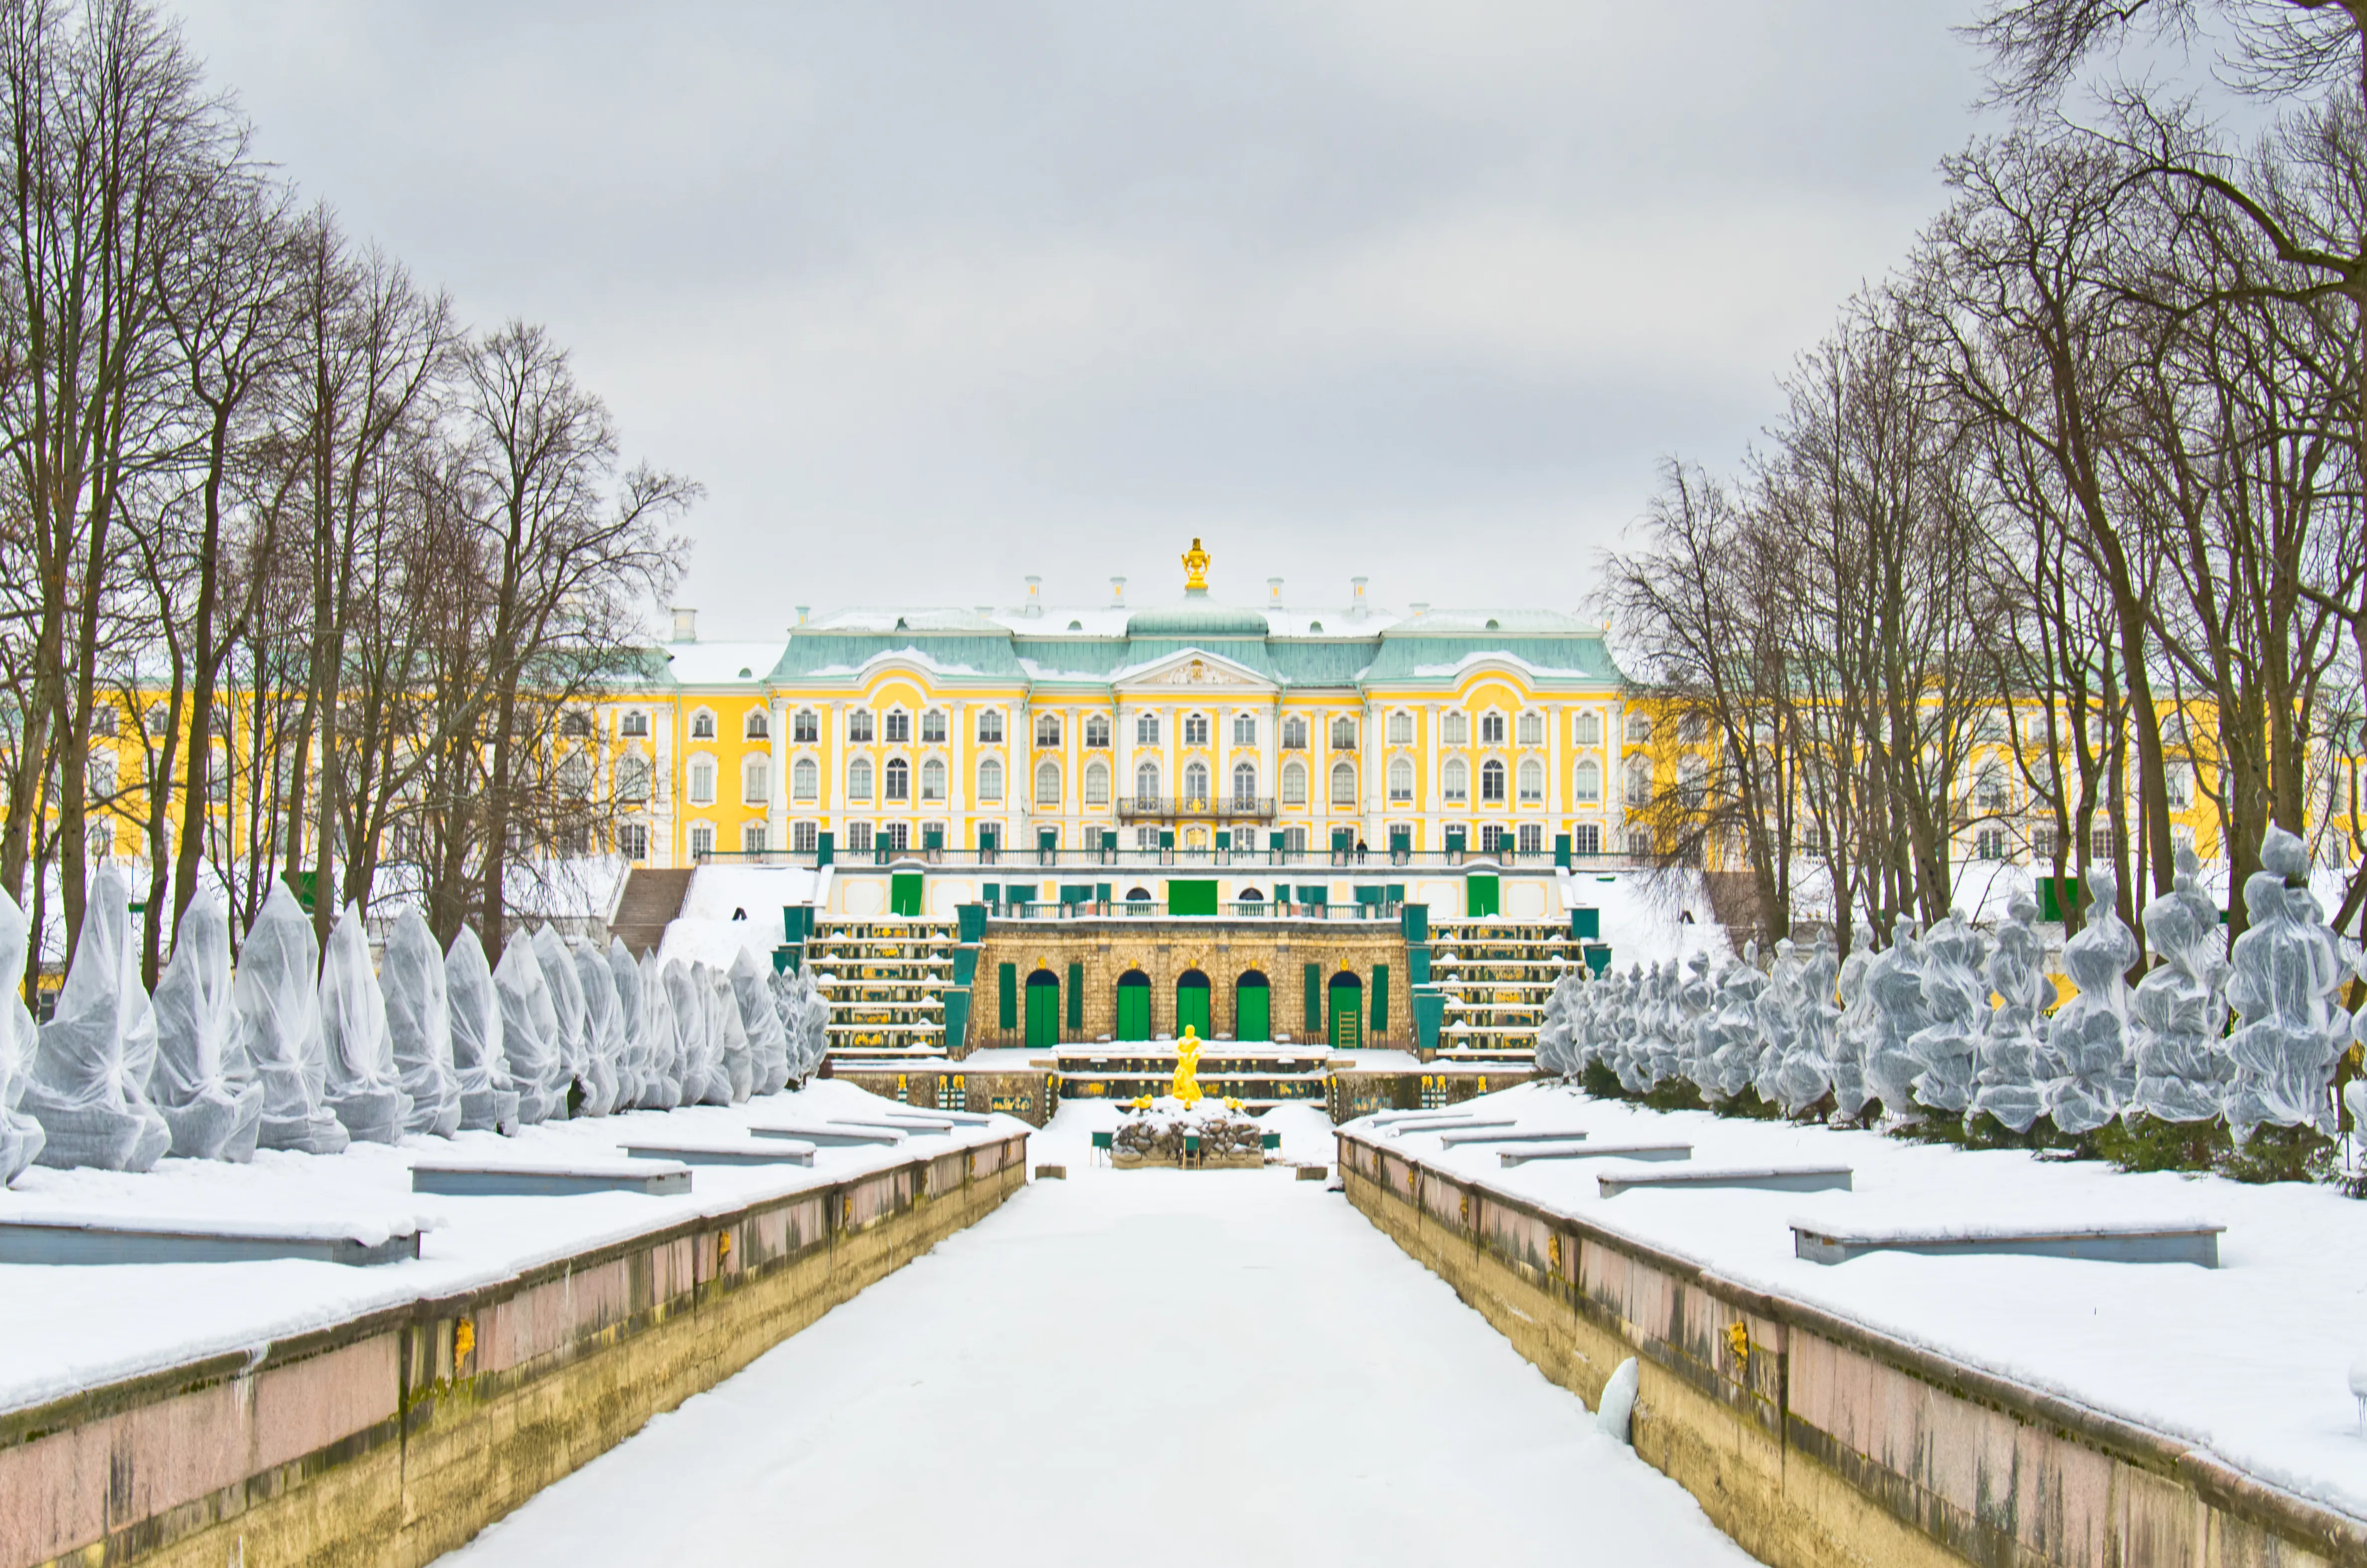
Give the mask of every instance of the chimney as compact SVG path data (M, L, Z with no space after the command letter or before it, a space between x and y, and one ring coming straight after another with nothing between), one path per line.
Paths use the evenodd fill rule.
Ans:
M694 608L672 607L670 612L673 618L673 634L671 640L675 642L697 642L696 624L697 611Z
M1110 579L1113 588L1114 600L1122 601L1124 590L1127 579L1124 576L1117 576L1114 575Z
M797 619L796 624L801 625L805 623L809 617L810 606L805 605L798 605L794 607L796 611Z
M1425 614L1430 607L1429 601L1410 601L1410 608L1413 617L1418 619Z
M1281 596L1284 578L1277 576L1267 578L1270 593L1270 600L1273 605L1279 606L1281 602Z
M1365 595L1368 578L1361 575L1351 578L1353 588L1353 599L1351 608L1351 619L1362 619L1368 610Z
M1040 617L1042 608L1040 595L1040 575L1028 575L1024 578L1027 590L1024 614L1031 619Z

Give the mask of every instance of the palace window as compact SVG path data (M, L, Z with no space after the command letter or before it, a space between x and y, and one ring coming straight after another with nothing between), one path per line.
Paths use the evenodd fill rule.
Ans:
M2168 767L2165 773L2167 805L2173 810L2186 810L2192 804L2193 777L2191 770L2183 764Z
M1698 754L1685 756L1679 765L1679 789L1681 801L1688 809L1698 809L1706 798L1707 770L1705 762Z
M119 711L114 705L98 705L94 707L91 713L90 734L93 738L113 738L120 733Z
M1414 722L1410 711L1399 710L1390 714L1387 722L1387 741L1390 744L1400 745L1412 744L1414 736Z
M1974 791L1977 809L1984 812L1994 813L2008 811L2010 804L2008 784L2004 769L1996 763L1983 765L1976 778Z
M1002 763L994 757L986 757L980 762L978 771L978 798L980 802L1000 802L1003 796L1003 771Z
M743 803L759 806L766 804L768 800L769 774L768 761L764 756L749 757L743 764Z
M946 714L941 710L933 709L923 713L921 723L921 738L923 744L943 744L947 738L947 723Z
M1307 801L1307 776L1304 765L1294 761L1284 767L1282 775L1282 802L1286 805L1304 805Z
M754 709L746 713L743 727L743 739L751 741L769 739L769 722L767 712L762 709Z
M1479 726L1480 744L1484 745L1500 745L1505 743L1505 717L1500 712L1491 710L1480 716Z
M800 853L813 853L818 849L819 824L811 821L800 821L790 825L790 846L793 851Z
M688 835L689 854L693 859L703 859L711 856L714 850L715 830L712 824L697 823L690 825Z
M981 744L996 744L1003 741L1003 714L998 710L990 709L981 711L978 716L976 727L978 742Z
M616 775L617 798L623 801L639 803L649 800L651 790L651 767L648 757L636 754L629 754L618 759Z
M1519 744L1526 746L1544 744L1545 728L1543 715L1530 710L1520 715L1517 722L1516 738Z
M1628 758L1625 767L1624 790L1626 799L1631 804L1648 801L1652 794L1652 776L1649 759L1641 756L1635 756Z
M1208 770L1204 763L1195 760L1187 765L1184 771L1184 799L1197 803L1205 802L1209 799L1208 783Z
M1576 721L1575 736L1578 744L1599 744L1602 739L1602 723L1600 715L1591 710L1580 713Z
M1341 762L1332 768L1331 775L1331 804L1336 808L1352 808L1356 804L1357 795L1356 774L1353 765L1346 762Z
M1575 770L1573 783L1573 799L1580 803L1599 803L1602 797L1602 770L1598 763L1591 759L1580 761Z
M1101 714L1091 714L1085 719L1083 726L1083 745L1089 749L1106 749L1112 744L1112 726L1108 717Z
M1466 802L1469 797L1468 772L1467 765L1460 758L1449 758L1443 767L1441 777L1443 800L1452 802Z
M1293 857L1303 856L1307 850L1307 829L1303 826L1290 826L1284 829L1284 847L1285 855Z
M1189 746L1204 746L1209 744L1209 722L1206 714L1196 713L1187 713L1183 720L1183 744Z
M1589 823L1577 824L1572 833L1573 855L1593 857L1601 854L1602 832L1599 824Z
M1444 744L1459 746L1469 743L1469 723L1467 716L1460 710L1449 710L1441 717L1441 738Z
M1060 773L1057 764L1048 761L1037 767L1035 775L1035 805L1038 808L1058 806L1060 799Z
M1232 772L1233 800L1236 810L1254 810L1257 798L1257 777L1255 766L1244 760L1236 765Z
M792 781L791 799L802 802L811 802L819 800L819 767L812 757L799 757L792 765Z
M690 737L695 740L712 740L717 737L715 717L711 711L701 710L693 714L690 729Z
M1302 715L1284 718L1281 727L1281 748L1285 750L1308 750L1308 722Z
M1161 734L1160 716L1154 712L1147 712L1137 715L1137 744L1154 745L1160 744Z
M690 802L697 805L708 805L713 803L715 797L716 771L713 759L701 757L692 760L688 769L688 787Z
M1161 769L1156 762L1146 760L1138 765L1136 778L1137 797L1144 801L1154 801L1159 797L1161 785Z
M649 734L649 720L646 711L635 710L624 711L619 720L619 733L622 737L637 739L647 738Z
M910 800L910 766L901 756L889 759L885 767L882 797L885 801L901 801Z
M798 744L817 744L819 740L819 718L814 710L809 709L799 710L792 719L792 740Z
M874 773L872 764L867 758L857 757L851 760L848 766L848 798L852 801L868 801L872 799Z
M1084 804L1093 807L1104 807L1109 804L1110 788L1109 769L1103 763L1096 761L1087 767L1084 777Z
M1387 774L1388 800L1393 803L1410 802L1413 800L1415 773L1411 760L1399 756L1390 762Z
M859 856L870 854L873 846L873 824L867 822L848 823L846 830L847 841L846 848L850 854Z
M946 765L942 759L931 757L923 761L921 770L921 799L925 801L941 801L946 798L947 776Z
M1707 738L1707 724L1705 716L1698 712L1687 712L1681 717L1679 726L1679 737L1682 742L1698 744Z
M1637 824L1627 826L1625 835L1630 856L1640 859L1650 858L1654 853L1654 838L1649 826Z
M857 743L870 743L874 738L873 716L867 709L856 709L848 713L848 741Z
M1330 733L1330 747L1336 752L1356 749L1356 722L1351 717L1343 715L1335 718L1331 722Z
M617 830L617 849L619 856L631 862L645 861L648 858L648 829L645 824L620 824Z
M768 848L768 824L760 821L752 821L742 824L742 849L750 854L764 852Z
M900 709L892 709L886 713L884 721L884 740L890 744L908 744L911 737L911 726L910 716Z
M1037 715L1035 727L1035 744L1039 747L1056 747L1061 744L1061 725L1059 714L1048 712Z
M1625 740L1630 744L1648 743L1652 739L1652 725L1650 718L1642 712L1629 714L1625 725Z
M1519 853L1525 855L1541 855L1544 848L1544 830L1542 824L1519 824L1517 832L1517 845Z
M559 722L559 734L567 737L587 737L593 733L594 727L591 715L582 709L571 708L562 711Z
M1479 850L1482 855L1494 856L1508 847L1509 830L1499 824L1489 823L1481 825L1479 832Z
M1542 763L1535 756L1521 761L1517 776L1519 800L1525 803L1542 802L1545 796L1545 772Z
M1480 798L1483 802L1501 802L1505 798L1505 768L1500 760L1490 758L1483 764L1480 772Z
M1257 722L1254 714L1238 713L1233 717L1231 728L1233 744L1239 746L1249 746L1257 744Z
M1976 831L1975 844L1975 858L1987 861L2003 861L2010 858L2007 831L2001 827L1987 827Z

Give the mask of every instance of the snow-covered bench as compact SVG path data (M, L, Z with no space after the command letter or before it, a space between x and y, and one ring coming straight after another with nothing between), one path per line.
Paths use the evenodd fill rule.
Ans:
M1682 1142L1637 1143L1594 1145L1575 1142L1540 1143L1500 1152L1499 1160L1501 1168L1512 1168L1530 1162L1588 1159L1623 1159L1657 1162L1690 1160L1693 1145Z
M570 1196L594 1192L622 1191L657 1195L678 1194L691 1191L692 1173L681 1163L620 1158L536 1163L432 1160L417 1162L412 1168L412 1188L414 1192L453 1196Z
M1852 1190L1853 1171L1846 1165L1817 1166L1697 1167L1671 1171L1635 1172L1598 1176L1599 1194L1607 1199L1634 1188L1707 1188L1786 1191Z
M390 1227L327 1221L155 1219L142 1221L120 1216L57 1213L15 1217L0 1222L0 1264L89 1266L276 1261L291 1259L365 1266L414 1259L420 1255L416 1225Z
M743 1142L634 1139L621 1145L632 1158L673 1161L686 1165L743 1166L787 1164L811 1167L816 1151L813 1143L776 1138L753 1140Z
M752 1125L748 1131L757 1138L794 1140L820 1147L893 1146L906 1142L908 1132L882 1127L862 1127L821 1123Z
M2212 1268L2218 1267L2218 1239L2225 1226L2199 1221L2149 1219L2037 1224L1983 1221L1947 1222L1842 1223L1820 1218L1793 1221L1795 1256L1822 1264L1839 1264L1869 1253L1885 1251L1943 1256L2010 1255L2060 1257L2124 1263L2188 1263Z

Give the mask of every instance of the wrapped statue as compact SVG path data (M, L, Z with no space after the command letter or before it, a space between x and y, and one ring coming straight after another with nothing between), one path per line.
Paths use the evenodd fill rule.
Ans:
M575 947L572 952L585 1013L585 1039L594 1081L604 1088L605 1097L601 1111L590 1111L590 1096L586 1101L588 1115L628 1108L630 1102L626 1091L625 1040L607 955L587 944Z
M702 964L699 971L707 990L708 1026L715 1046L727 1103L739 1103L748 1098L754 1084L753 1053L730 979L723 971Z
M239 1051L265 1091L259 1147L326 1154L347 1148L348 1132L326 1104L328 1064L317 983L320 956L310 916L283 882L274 880L240 953L232 990Z
M2076 1137L2096 1130L2120 1114L2118 1085L2129 1051L2127 970L2136 962L2140 950L2134 936L2116 913L2117 880L2109 865L2094 864L2087 870L2088 924L2066 944L2063 963L2078 993L2056 1011L2049 1024L2046 1047L2057 1074L2046 1089L2046 1108L2059 1131Z
M407 908L399 915L388 935L381 976L391 1055L401 1087L412 1103L403 1129L413 1134L451 1137L462 1124L461 1079L456 1064L445 955L438 950L427 923L416 909Z
M324 1100L353 1140L392 1143L402 1135L411 1109L409 1096L402 1092L396 1074L384 996L371 962L366 930L358 907L348 903L334 928L323 961L319 985L327 1074Z
M1966 1121L1985 1113L2016 1134L2026 1133L2045 1108L2045 1085L2060 1074L2042 1062L2045 1010L2055 998L2055 987L2044 972L2043 945L2033 926L2038 908L2026 893L2013 893L1985 970L1987 987L1999 1000L1987 1017L1980 1043L1980 1067Z
M780 1092L787 1084L789 1064L786 1033L772 994L769 967L744 948L736 956L729 972L729 980L751 1051L753 1073L752 1094L769 1095Z
M1711 972L1712 959L1704 952L1696 952L1687 962L1688 972L1677 993L1681 1022L1673 1037L1678 1057L1669 1076L1683 1078L1704 1091L1711 1093L1714 1076L1709 1064L1717 1046L1718 986Z
M461 1129L514 1133L520 1124L520 1094L509 1071L504 1029L504 1007L477 933L464 926L457 934L444 958L453 1064L459 1080Z
M622 1049L618 1095L618 1108L652 1108L649 1104L652 1087L653 1066L644 1022L642 984L640 970L621 938L612 937L606 957L611 990L615 995Z
M126 993L139 990L130 944L127 888L114 867L103 865L93 879L73 958L51 1022L42 1027L23 1104L43 1129L45 1143L38 1157L43 1165L146 1171L168 1151L170 1129L147 1097L146 1085L154 1055L154 1023L144 993L133 1007Z
M612 1107L616 1085L605 1066L595 1062L589 1040L587 1005L577 967L564 939L546 924L533 936L532 952L541 968L555 1022L553 1036L565 1083L576 1091L571 1097L572 1116L605 1116Z
M1835 997L1839 956L1829 938L1820 937L1800 969L1797 983L1799 1010L1795 1034L1776 1074L1774 1100L1791 1116L1799 1117L1823 1099L1832 1087L1832 1060L1840 1015Z
M1923 1106L1945 1113L1963 1113L1973 1096L1976 1063L1989 1010L1988 991L1980 971L1986 956L1981 934L1952 912L1934 926L1922 940L1921 994L1928 1022L1908 1040L1908 1051L1921 1062L1923 1071L1912 1080L1911 1090Z
M1572 1040L1575 1024L1572 1015L1579 982L1566 962L1546 998L1535 1046L1536 1066L1540 1074L1567 1080L1576 1072L1576 1055Z
M519 1098L518 1120L527 1125L569 1118L568 1093L573 1080L559 1047L559 1019L532 937L522 928L513 933L492 976L501 1007L504 1052Z
M13 898L0 891L0 974L7 977L6 994L0 996L0 1187L6 1187L37 1160L46 1138L40 1122L21 1108L37 1048L37 1028L22 996L18 977L25 973L29 938L28 923Z
M2334 995L2343 974L2320 909L2306 884L2307 855L2298 837L2273 824L2265 835L2260 857L2263 869L2247 879L2244 900L2252 925L2233 945L2227 998L2242 1021L2228 1041L2233 1074L2225 1096L2225 1118L2239 1147L2259 1124L2314 1127L2329 1133L2335 1126L2327 1088L2350 1028Z
M1747 942L1741 961L1728 965L1718 978L1716 1009L1704 1035L1710 1048L1703 1063L1705 1074L1695 1082L1704 1094L1720 1100L1732 1098L1750 1085L1760 1052L1756 1005L1766 983L1757 965L1756 944Z
M2230 1066L2224 1042L2226 1017L2224 989L2228 967L2218 907L2200 890L2201 863L2191 847L2179 849L2172 891L2147 903L2143 912L2146 941L2161 960L2140 980L2132 995L2135 1081L2133 1099L2124 1113L2141 1112L2166 1122L2204 1121L2221 1114Z
M1924 1066L1908 1043L1931 1020L1922 988L1923 957L1917 921L1901 917L1895 926L1893 943L1872 960L1865 971L1865 987L1873 1007L1874 1034L1863 1068L1868 1091L1882 1106L1886 1123L1899 1124L1918 1120L1921 1113L1913 1097L1913 1084Z
M1875 1005L1866 984L1867 973L1875 957L1874 936L1869 925L1862 921L1853 924L1850 954L1839 966L1835 985L1840 1006L1829 1061L1829 1079L1835 1100L1835 1120L1858 1120L1872 1096L1863 1067L1878 1029Z
M790 1052L790 1083L801 1088L824 1063L828 1047L829 1006L809 971L792 970L773 976L773 984Z
M1782 1068L1795 1049L1806 1002L1802 988L1802 965L1796 945L1789 937L1776 940L1767 981L1752 1006L1752 1027L1758 1052L1751 1067L1751 1086L1762 1103L1772 1106L1780 1104Z
M161 975L153 1001L157 1034L156 1065L149 1080L150 1096L171 1131L171 1153L187 1157L244 1162L251 1159L261 1131L264 1092L240 1051L232 996L232 971L227 910L210 892L194 899L176 925L173 952Z
M677 1038L681 1075L681 1104L729 1104L728 1075L720 1070L709 1028L705 989L689 966L675 959L664 964L664 984Z
M683 1055L682 1043L664 966L652 949L640 960L640 975L642 990L642 1009L651 1077L643 1103L643 1108L671 1109L684 1103Z

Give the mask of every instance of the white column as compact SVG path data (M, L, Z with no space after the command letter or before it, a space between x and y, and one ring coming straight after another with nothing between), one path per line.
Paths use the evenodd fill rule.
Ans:
M770 706L771 760L767 801L766 845L769 849L779 850L787 847L787 809L788 782L787 778L789 733L787 703L776 696Z

